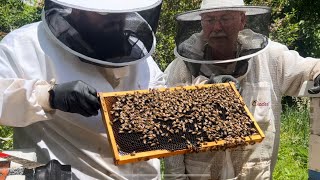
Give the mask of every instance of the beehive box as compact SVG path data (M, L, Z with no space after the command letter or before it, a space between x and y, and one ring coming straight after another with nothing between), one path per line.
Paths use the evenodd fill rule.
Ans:
M155 89L106 93L99 93L100 100L102 105L101 112L103 119L113 151L115 165L130 163L145 160L152 158L159 158L181 154L211 150L218 150L247 145L262 141L265 136L249 111L235 87L233 83L216 84Z

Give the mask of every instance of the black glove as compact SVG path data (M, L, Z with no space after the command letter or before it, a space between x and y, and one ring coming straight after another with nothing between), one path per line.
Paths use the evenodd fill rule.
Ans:
M95 89L82 81L73 81L68 83L58 84L53 86L52 90L49 91L50 95L49 102L52 108L67 112L76 113L80 114L87 117L98 114L98 111L100 107L100 103L97 97L97 93Z
M237 79L230 75L218 75L212 74L209 79L205 84L209 84L222 83L230 82L230 81L235 83L236 89L240 92L241 89L240 84L240 83Z
M311 94L316 94L320 92L320 75L318 75L314 80L314 87L311 88L307 91Z

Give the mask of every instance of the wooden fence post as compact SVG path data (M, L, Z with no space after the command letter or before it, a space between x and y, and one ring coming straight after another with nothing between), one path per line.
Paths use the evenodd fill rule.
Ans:
M309 180L320 180L320 98L316 97L311 97L310 106L310 128L309 149Z
M309 180L320 180L320 94L318 94L312 95L307 92L308 89L313 86L313 82L309 81L305 82L301 89L300 88L299 96L304 97L310 97L310 127L309 148L309 168Z

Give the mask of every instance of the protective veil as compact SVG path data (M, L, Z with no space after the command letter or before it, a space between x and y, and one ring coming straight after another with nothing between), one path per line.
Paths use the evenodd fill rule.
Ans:
M240 149L234 149L226 151L208 152L175 156L165 159L165 179L261 179L268 179L272 178L272 173L277 157L280 135L279 136L280 126L281 98L284 95L296 96L303 82L307 80L313 80L316 76L320 74L320 63L319 59L307 58L302 58L297 52L288 50L285 46L267 39L267 28L257 28L269 21L262 21L270 12L266 7L258 7L244 6L242 0L204 0L200 10L184 13L177 16L178 23L182 28L177 30L175 54L177 58L165 69L166 86L188 85L202 83L206 82L211 74L221 75L226 74L234 76L240 81L241 89L241 94L246 104L266 136L262 143L257 144ZM204 31L201 28L200 14L203 19L203 13L219 12L220 11L228 12L235 11L242 11L246 13L247 25L237 34L234 58L214 59L215 54L210 51L205 51L215 44L203 38ZM213 23L216 27L218 22L219 24L228 23L229 17L220 17L220 19L215 19L215 17L209 17L205 23ZM183 30L188 31L190 28L190 32L183 32ZM234 5L234 7L228 7L228 5ZM220 8L210 8L208 7L219 7Z
M80 79L93 87L99 92L107 92L144 89L163 86L162 73L152 58L146 53L142 59L137 59L132 65L114 68L94 65L105 62L112 62L105 59L89 63L90 59L80 55L74 50L69 49L60 41L53 40L52 32L48 32L48 23L40 22L27 25L8 34L0 43L0 124L14 127L14 148L36 148L38 161L45 163L52 159L57 159L63 164L68 164L72 166L73 179L160 179L160 163L158 159L137 163L118 166L113 165L113 158L101 115L89 117L85 117L78 114L63 112L58 110L52 111L48 105L48 89L50 80L55 79L58 84L74 81ZM146 10L158 7L161 2L157 0L99 1L54 1L54 5L68 6L73 3L72 8L96 8L104 15L108 9L103 8L111 8L117 4L122 4L121 13L125 12L141 10L139 18L147 15ZM129 9L129 5L134 5L133 9ZM75 31L58 31L67 33ZM142 40L138 42L145 44ZM118 63L117 60L111 63Z
M154 35L159 17L161 1L154 1L148 9L139 9L136 7L127 11L124 10L122 4L111 2L109 7L106 2L95 2L110 9L112 5L115 10L96 8L98 7L85 6L81 3L73 6L67 4L60 1L46 1L45 7L42 16L45 28L52 39L65 49L81 58L81 60L102 66L124 66L136 63L147 58L154 52L155 44L155 37ZM128 1L118 1L124 3L128 3ZM153 1L146 1L147 4ZM90 1L90 4L95 3Z

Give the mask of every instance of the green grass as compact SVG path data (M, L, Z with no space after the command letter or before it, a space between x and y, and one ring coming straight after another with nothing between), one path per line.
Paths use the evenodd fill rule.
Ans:
M289 180L293 179L306 180L308 179L308 154L309 132L309 111L307 107L298 108L294 107L292 108L288 108L282 113L281 118L281 130L280 147L278 155L278 160L273 175L273 179L278 180Z

